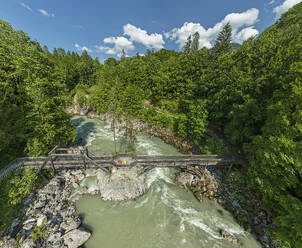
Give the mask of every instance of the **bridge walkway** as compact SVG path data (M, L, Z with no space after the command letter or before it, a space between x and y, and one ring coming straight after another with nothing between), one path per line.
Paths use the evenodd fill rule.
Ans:
M190 166L230 166L236 164L243 165L244 161L229 156L215 155L147 155L125 154L109 155L97 156L87 149L83 149L61 148L57 146L50 151L47 157L30 157L18 158L13 161L0 172L0 177L4 177L11 171L22 168L33 168L38 170L47 169L59 170L60 169L76 169L99 168L109 173L111 167L130 167L138 165L143 168L142 173L156 167L180 168Z

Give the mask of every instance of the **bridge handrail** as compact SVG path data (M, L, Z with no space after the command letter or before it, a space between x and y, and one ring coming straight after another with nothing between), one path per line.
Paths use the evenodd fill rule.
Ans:
M59 145L57 145L47 154L50 155L55 152L58 147L59 149Z
M0 171L0 178L3 178L7 176L7 174L14 170L23 166L23 159L21 158L16 158L16 159L12 161Z
M94 165L99 168L103 169L108 173L108 167L115 166L133 166L138 164L148 168L148 166L155 167L162 167L166 165L168 167L196 164L207 165L245 164L241 160L233 156L221 155L137 155L134 153L110 155L97 156L87 148L83 149L75 149L61 148L57 145L49 152L47 157L28 157L18 158L12 161L0 171L0 177L4 177L11 171L18 169L22 167L36 168L40 171L50 162L53 169L56 170L54 165L58 165L61 168L75 168L84 163L84 167L86 168L86 163L90 165ZM123 157L131 159L125 164L121 164L117 161L124 158ZM75 151L79 151L79 153L70 153L67 151ZM66 151L66 153L58 153L61 151Z

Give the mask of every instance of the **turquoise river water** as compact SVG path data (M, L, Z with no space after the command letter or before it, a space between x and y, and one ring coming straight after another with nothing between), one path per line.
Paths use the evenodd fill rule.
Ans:
M86 227L92 231L92 235L86 244L86 248L187 248L222 248L234 247L231 243L223 239L218 230L223 229L237 237L243 243L241 247L252 248L261 247L255 240L253 236L243 230L234 220L231 215L215 202L205 199L201 202L195 199L192 193L177 187L173 184L173 179L176 169L152 169L147 175L147 182L149 189L145 195L133 201L117 202L103 201L99 195L87 195L79 199L76 204L78 214L84 217L83 222ZM113 132L103 121L96 119L89 119L85 117L76 116L71 119L77 126L77 134L95 155L108 154L114 151ZM160 138L150 138L147 134L138 133L137 138L136 153L141 154L165 154L172 155L180 153L174 147L165 143ZM118 141L123 137L118 133ZM118 150L123 146L118 144Z

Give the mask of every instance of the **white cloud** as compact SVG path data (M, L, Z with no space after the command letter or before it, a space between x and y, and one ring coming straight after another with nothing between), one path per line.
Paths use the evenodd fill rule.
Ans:
M55 17L55 14L53 13L48 13L46 10L42 9L38 9L39 12L45 16L50 17Z
M85 46L80 46L79 44L75 44L75 47L77 50L82 52L85 51L89 53L90 52L92 52L92 50Z
M259 33L259 31L258 30L253 28L254 27L247 27L249 28L245 28L241 30L241 31L234 35L233 40L238 43L241 43L248 39L248 38L257 36Z
M107 54L121 56L121 52L124 48L125 53L126 53L135 49L133 42L124 37L120 36L121 37L109 37L104 39L104 43L108 44L112 44L114 45L113 47L103 46L101 45L96 47L99 52L104 52Z
M165 33L165 37L175 41L180 46L178 47L182 48L186 41L188 36L192 35L196 32L200 33L200 38L199 42L201 47L211 48L217 36L222 29L225 24L229 22L232 27L234 41L240 41L244 38L249 38L249 35L254 36L258 31L252 27L258 20L259 13L258 9L253 8L241 13L232 13L227 15L222 21L218 23L213 27L206 29L199 23L185 22L182 27L173 29L169 32ZM238 30L243 29L240 31Z
M275 3L275 0L271 0L269 3L269 5L271 5Z
M283 4L278 6L274 8L273 12L276 14L275 19L279 19L283 13L284 13L292 7L297 4L301 2L302 2L302 0L285 0Z
M19 2L20 5L30 11L33 11L31 7L28 5L22 2Z
M149 35L148 34L146 30L143 30L134 26L135 25L128 24L123 26L124 35L126 35L130 37L130 41L136 42L142 44L148 48L161 49L165 43L161 34L154 33Z

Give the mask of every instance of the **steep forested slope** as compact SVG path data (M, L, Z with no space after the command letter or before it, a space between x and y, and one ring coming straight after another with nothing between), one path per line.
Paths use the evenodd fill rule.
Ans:
M0 165L3 165L17 156L25 155L32 155L34 156L46 154L58 141L65 145L75 137L74 128L69 120L69 116L66 112L66 108L68 104L69 94L68 90L73 88L72 83L86 83L89 73L89 63L82 62L91 59L73 53L74 61L67 66L72 55L65 57L64 67L62 67L59 53L56 51L52 54L47 51L47 49L42 49L38 43L30 40L28 36L21 31L14 31L8 23L0 20L0 127L0 154L1 158ZM77 71L74 74L67 70ZM75 77L71 79L67 78L71 75Z
M302 240L302 155L302 36L302 4L299 4L286 13L277 23L268 29L258 38L247 41L235 53L224 55L218 59L218 63L214 63L213 73L204 74L197 87L196 94L209 100L208 108L209 114L208 121L215 130L220 133L242 154L249 158L250 166L248 176L249 186L257 191L267 209L273 214L275 224L279 227L275 234L277 239L283 240L295 247L300 247Z

